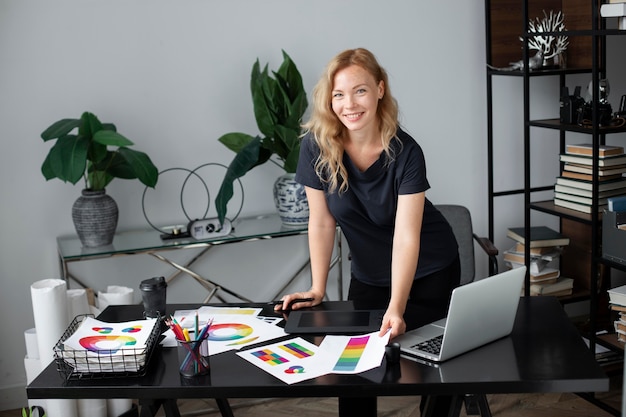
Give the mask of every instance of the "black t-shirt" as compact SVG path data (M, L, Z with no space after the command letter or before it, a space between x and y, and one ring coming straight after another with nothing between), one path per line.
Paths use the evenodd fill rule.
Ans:
M377 286L391 286L391 265L393 234L398 195L424 192L430 188L426 175L425 159L421 148L410 135L398 128L397 135L398 140L392 139L391 146L395 155L392 163L387 163L384 151L378 160L363 173L355 166L345 152L342 160L347 170L349 189L344 193L328 193L328 183L320 179L313 168L319 154L319 149L309 133L303 138L295 181L309 187L325 191L326 200L330 211L341 228L350 248L352 260L351 264L353 277L365 283ZM451 228L440 212L426 199L422 225L420 251L416 279L438 271L451 264L458 256L458 247Z

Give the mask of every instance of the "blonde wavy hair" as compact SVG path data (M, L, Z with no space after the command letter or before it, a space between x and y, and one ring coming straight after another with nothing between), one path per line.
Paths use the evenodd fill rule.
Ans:
M340 194L348 190L348 175L342 159L344 150L343 143L347 130L332 109L332 93L335 75L340 71L352 65L356 65L364 69L373 76L377 84L383 80L384 92L383 98L379 100L377 111L381 140L388 164L394 157L390 144L395 137L398 126L398 104L391 94L386 71L380 66L375 57L369 50L362 48L344 50L334 57L328 64L324 73L314 88L313 93L313 107L310 119L303 126L305 134L310 132L320 150L320 154L315 164L316 173L322 180L328 182L330 193L338 190Z

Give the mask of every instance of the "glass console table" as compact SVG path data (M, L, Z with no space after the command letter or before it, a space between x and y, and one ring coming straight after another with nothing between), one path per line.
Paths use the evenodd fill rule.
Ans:
M161 233L153 229L142 229L117 232L111 245L93 248L84 248L76 235L57 237L57 245L62 278L69 282L70 279L85 287L79 278L71 274L68 268L70 263L120 256L147 254L175 268L176 272L165 280L169 283L182 273L189 275L208 291L204 304L214 297L224 302L218 291L222 291L242 301L253 302L248 298L212 281L191 268L195 262L202 258L213 246L248 241L258 241L307 234L307 225L297 226L284 226L277 214L238 218L232 224L233 229L229 235L200 241L190 237L175 239L161 239ZM338 266L338 284L339 298L343 300L341 232L337 227L336 240L337 250L331 262L331 268ZM184 266L165 257L162 252L179 249L202 249ZM275 297L281 296L290 283L310 264L308 259L302 266L277 292Z

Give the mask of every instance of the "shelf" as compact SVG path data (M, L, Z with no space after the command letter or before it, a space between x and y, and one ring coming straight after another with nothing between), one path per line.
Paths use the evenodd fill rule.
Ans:
M529 126L560 130L561 131L577 132L579 133L592 134L594 130L590 127L585 127L575 124L569 124L561 123L559 119L545 119L541 120L535 120L529 121ZM618 127L609 126L607 127L599 127L599 132L602 134L617 133L626 132L626 124Z
M546 69L532 70L527 74L531 77L554 76L561 75L565 75L580 74L591 73L591 68L566 68L564 69ZM494 75L507 76L515 76L520 77L525 75L525 72L520 70L507 70L500 68L488 68L489 72Z
M585 213L574 210L569 209L555 205L553 200L548 200L544 201L540 201L531 203L530 208L534 210L546 213L560 216L560 217L585 223L590 224L592 223L592 218L590 214Z

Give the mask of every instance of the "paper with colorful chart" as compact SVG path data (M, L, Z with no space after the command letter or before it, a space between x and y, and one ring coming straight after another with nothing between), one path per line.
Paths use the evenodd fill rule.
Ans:
M286 383L291 384L314 378L329 373L329 369L328 365L332 358L327 352L320 350L318 346L298 337L296 338L242 351L236 354Z
M363 372L380 366L385 353L385 346L389 343L390 332L387 332L384 336L380 337L378 331L367 334L351 336L326 336L320 345L320 349L330 353L333 358L331 368L329 372L333 373L354 374Z
M377 331L369 334L350 336L326 336L319 346L310 343L301 338L297 338L236 353L243 358L286 383L291 384L314 378L331 373L356 374L375 368L381 365L385 351L385 347L389 340L390 332L380 338Z
M79 372L99 372L136 371L145 364L147 353L147 342L156 323L156 319L148 319L118 323L108 323L87 316L75 331L64 343L63 347L64 351L63 358Z
M258 319L256 316L244 315L233 315L219 314L212 317L213 321L208 330L209 354L212 355L231 350L237 350L249 345L265 342L286 335L282 328Z
M183 328L187 328L189 332L193 333L195 328L195 317L197 312L198 318L198 327L201 329L212 317L215 321L216 315L245 316L254 317L269 324L275 325L282 321L282 318L268 317L262 317L258 314L262 311L262 308L230 307L223 307L203 306L197 309L187 310L179 310L175 311L173 316ZM177 344L173 333L170 329L164 332L164 338L160 344L165 347L175 347Z

